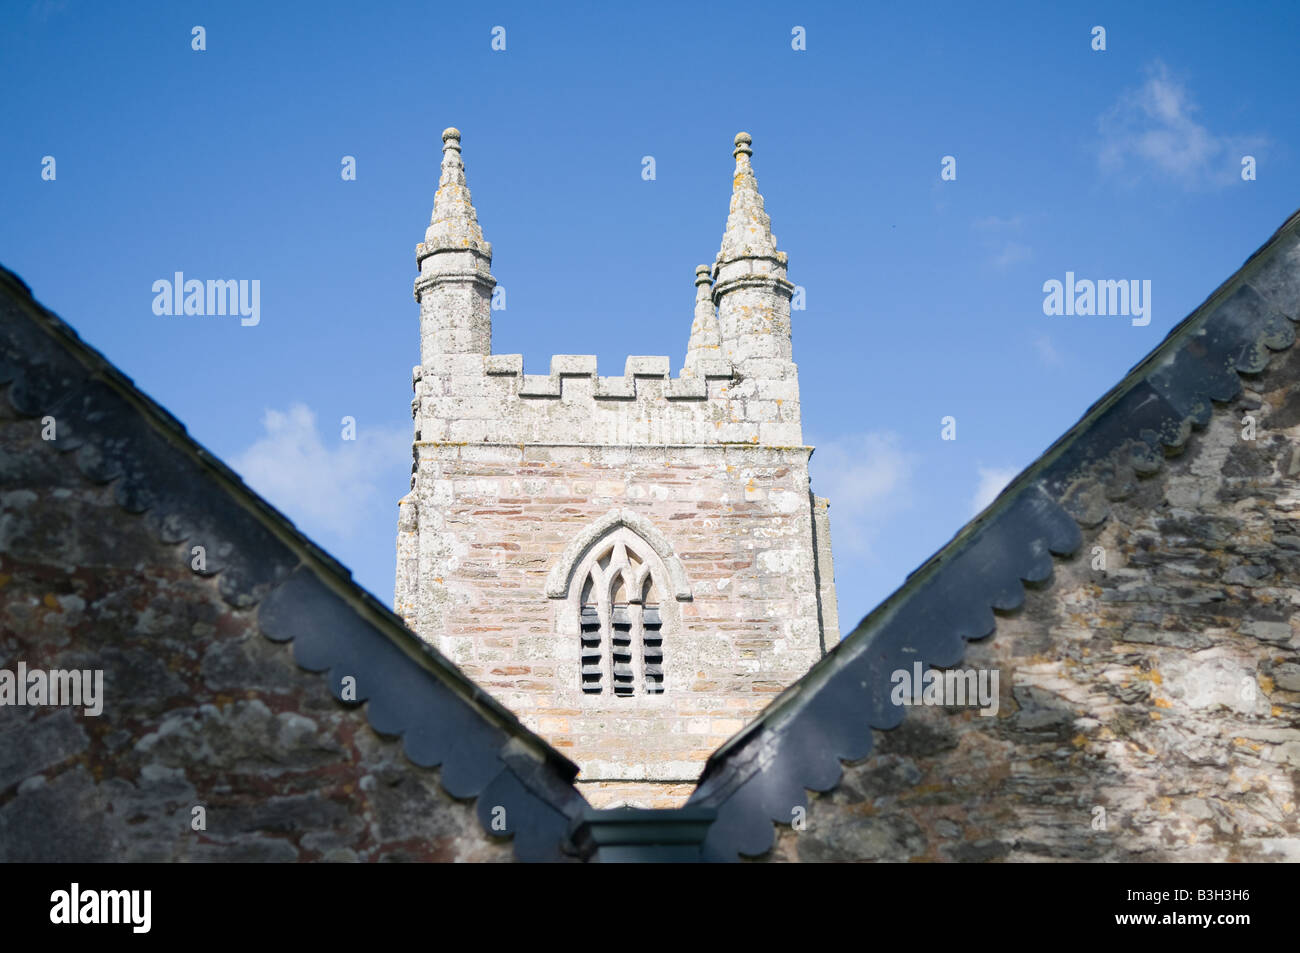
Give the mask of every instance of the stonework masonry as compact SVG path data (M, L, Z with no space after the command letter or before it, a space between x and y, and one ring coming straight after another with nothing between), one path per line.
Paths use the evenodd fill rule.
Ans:
M628 357L622 376L601 376L591 355L556 355L545 375L524 374L522 356L491 354L491 245L483 237L466 183L458 130L448 129L431 225L417 251L422 363L414 369L412 490L399 504L395 609L420 634L582 768L580 786L594 805L676 806L683 802L709 754L819 659L838 638L827 502L811 494L791 336L791 285L750 166L750 136L735 137L733 191L724 238L714 266L696 269L694 310L684 365L674 378L668 357Z
M0 668L14 671L20 662L50 670L102 669L106 696L100 717L87 717L76 707L0 705L0 862L503 861L512 859L510 841L489 836L475 818L475 803L450 797L440 785L440 771L416 768L406 756L401 739L382 737L368 726L362 710L337 703L325 679L299 669L290 650L260 634L257 606L236 608L221 596L219 576L192 572L189 544L162 543L146 516L124 510L112 483L95 484L40 434L40 427L0 401ZM196 805L206 811L203 829L193 823Z
M780 861L1300 861L1300 510L1300 347L1291 346L1249 379L1241 396L1217 408L1207 427L1153 475L1140 476L1118 462L1096 499L1076 511L1091 526L1077 555L1057 562L1053 580L1029 591L1023 608L1000 615L993 638L970 644L958 668L1001 672L997 717L982 717L972 708L911 707L899 727L878 733L873 756L846 768L839 787L812 800L803 830L777 824L777 843L762 859ZM1243 418L1257 421L1256 439L1243 439Z

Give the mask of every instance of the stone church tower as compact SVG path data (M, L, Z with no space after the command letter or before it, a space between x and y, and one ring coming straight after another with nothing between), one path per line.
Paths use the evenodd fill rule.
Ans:
M408 625L581 767L580 787L594 805L677 806L686 799L708 756L814 664L839 637L826 500L811 495L791 334L791 285L751 167L751 136L735 136L733 190L724 235L714 265L696 268L694 315L683 366L674 378L668 357L629 356L622 376L599 376L593 355L554 355L549 374L524 374L522 356L491 352L492 250L481 231L466 183L458 129L443 132L443 160L431 223L417 252L422 363L413 369L414 462L410 493L399 502L395 607Z

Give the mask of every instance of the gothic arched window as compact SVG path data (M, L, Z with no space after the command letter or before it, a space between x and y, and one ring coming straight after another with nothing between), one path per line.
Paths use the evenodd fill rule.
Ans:
M583 564L585 571L575 582L580 583L579 637L581 641L581 688L586 694L612 694L619 697L663 693L663 620L660 605L663 573L652 550L633 531L621 526L597 544Z

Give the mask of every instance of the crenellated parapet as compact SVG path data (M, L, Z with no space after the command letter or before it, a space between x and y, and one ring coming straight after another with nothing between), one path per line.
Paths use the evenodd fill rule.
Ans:
M601 376L594 355L553 355L549 374L525 374L522 355L457 355L453 361L441 361L437 373L421 367L413 375L415 398L411 404L420 441L569 444L741 444L790 447L802 445L797 379L764 382L761 395L757 384L722 358L701 358L679 376L672 376L668 356L627 357L622 376Z
M516 393L523 398L563 397L565 380L572 386L581 379L580 393L590 392L597 399L636 400L638 395L637 381L642 381L641 394L655 393L669 400L706 400L709 396L708 380L733 380L735 375L730 363L717 358L697 365L696 376L670 377L670 359L665 356L632 356L627 358L623 376L599 376L594 355L556 355L552 357L549 375L525 375L522 371L522 355L491 355L485 363L485 373L496 376L510 376L517 379ZM725 388L715 388L715 395L725 393ZM658 382L659 387L650 387L650 381Z

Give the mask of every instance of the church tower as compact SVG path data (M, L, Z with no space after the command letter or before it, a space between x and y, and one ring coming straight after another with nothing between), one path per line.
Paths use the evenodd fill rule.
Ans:
M713 265L696 268L694 309L683 367L673 377L668 357L628 357L622 375L600 376L593 355L555 355L546 374L524 374L522 356L491 352L492 251L480 228L466 181L458 129L444 131L442 169L431 223L417 251L421 362L414 370L412 490L399 503L395 608L413 629L580 766L579 786L594 805L678 806L690 792L708 756L821 657L839 639L826 501L811 494L791 333L792 286L751 166L752 140L746 132L735 136L732 197L721 246Z

